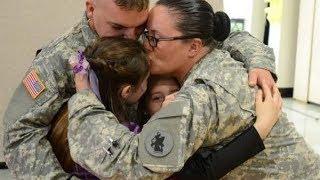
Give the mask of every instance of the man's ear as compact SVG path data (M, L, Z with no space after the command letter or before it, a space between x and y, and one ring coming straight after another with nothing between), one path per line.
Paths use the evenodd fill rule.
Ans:
M86 13L89 20L91 19L92 21L93 17L93 12L95 8L94 3L93 1L95 0L86 0Z
M202 40L199 38L195 38L193 39L192 39L189 50L188 55L189 53L189 57L194 57L199 53L203 46Z
M127 99L131 93L132 89L133 88L129 85L124 85L121 91L121 96L123 99Z

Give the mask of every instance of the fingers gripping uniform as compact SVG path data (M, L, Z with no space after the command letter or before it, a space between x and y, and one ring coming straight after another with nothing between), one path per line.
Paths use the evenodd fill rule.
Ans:
M61 37L42 48L42 51L36 57L27 73L25 80L31 80L26 77L32 72L32 77L39 77L36 80L43 83L42 91L37 91L38 85L34 84L26 84L21 83L16 90L9 104L4 117L5 129L4 143L5 149L5 159L10 169L15 175L21 179L36 179L65 178L70 176L63 171L53 153L50 145L46 138L47 132L49 131L51 120L64 102L66 102L75 91L72 72L69 67L68 62L70 55L75 53L79 48L83 48L93 41L96 37L87 24L87 19L84 14L82 21ZM28 85L33 86L34 89L27 88Z

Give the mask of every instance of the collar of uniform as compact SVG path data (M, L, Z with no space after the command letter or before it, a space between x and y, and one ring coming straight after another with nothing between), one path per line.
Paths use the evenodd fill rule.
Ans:
M86 15L86 14L85 12L82 18L81 24L81 28L84 40L85 46L87 46L91 44L92 42L98 38L98 36L96 32L92 30L90 26L89 27L88 19Z
M183 84L185 83L190 75L191 73L192 75L193 71L195 71L200 64L204 61L206 60L204 59L207 59L211 56L208 54L211 54L213 50L209 50L199 61L195 63L185 76L182 83Z

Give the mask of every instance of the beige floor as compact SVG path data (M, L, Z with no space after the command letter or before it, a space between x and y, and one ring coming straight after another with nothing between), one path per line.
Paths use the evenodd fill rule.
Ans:
M307 142L313 147L316 152L320 154L320 106L318 105L310 104L306 104L302 102L294 100L290 98L286 98L284 99L284 103L283 108L285 113L286 112L289 119L291 121L295 124L297 131L302 135L303 135Z
M294 100L291 98L285 98L284 101L283 109L285 113L287 113L289 119L295 124L297 129L299 133L303 135L308 143L313 147L316 152L320 154L320 106L318 105L308 104L298 101ZM0 180L8 180L13 179L10 174L8 170L0 170ZM2 151L2 145L1 148L1 153Z

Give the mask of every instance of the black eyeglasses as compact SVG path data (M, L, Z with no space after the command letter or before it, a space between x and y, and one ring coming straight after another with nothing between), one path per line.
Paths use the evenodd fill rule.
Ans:
M157 38L153 36L150 36L148 32L149 31L145 31L142 35L143 38L148 40L150 46L153 47L157 47L158 42L161 41L168 41L181 40L185 39L200 38L198 35L184 36L171 37L163 38Z

